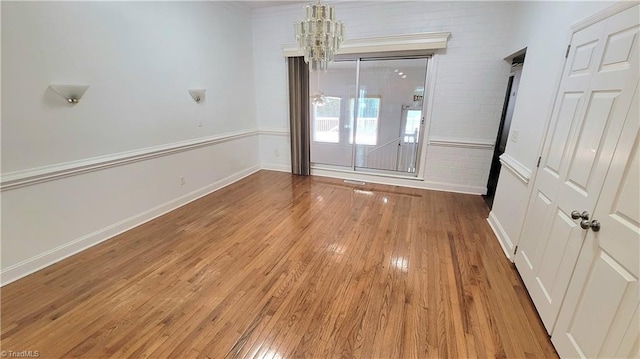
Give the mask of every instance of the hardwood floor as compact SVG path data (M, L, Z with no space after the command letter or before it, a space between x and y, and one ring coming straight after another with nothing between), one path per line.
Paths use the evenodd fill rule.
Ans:
M39 350L40 357L263 358L326 358L557 357L519 277L502 252L487 223L487 210L481 196L467 195L376 185L357 186L322 177L298 177L283 173L261 171L230 186L2 288L2 350Z

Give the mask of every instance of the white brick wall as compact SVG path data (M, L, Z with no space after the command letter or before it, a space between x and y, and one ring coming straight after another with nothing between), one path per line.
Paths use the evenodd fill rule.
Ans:
M439 146L430 146L427 152L427 158L428 170L425 174L425 180L437 183L450 183L462 185L467 185L471 187L485 186L490 168L493 150L489 149L466 148Z
M422 32L445 31L451 32L448 48L439 54L431 122L427 135L431 138L494 142L497 133L510 67L504 60L511 25L510 20L514 5L504 2L350 2L335 4L338 18L345 23L348 38L354 38ZM287 129L287 102L286 65L281 53L281 45L294 42L292 23L302 18L302 4L254 10L253 18L254 64L258 126L262 128L274 128ZM425 164L425 180L430 181L463 185L480 189L486 185L492 152L485 149L428 146ZM265 162L280 163L283 157L270 159L271 148L262 148Z

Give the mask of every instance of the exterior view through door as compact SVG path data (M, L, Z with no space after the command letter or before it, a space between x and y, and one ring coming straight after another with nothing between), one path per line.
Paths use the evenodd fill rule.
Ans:
M358 59L334 62L326 73L316 72L310 74L311 161L313 167L416 177L422 143L424 118L423 104L428 57L416 58Z

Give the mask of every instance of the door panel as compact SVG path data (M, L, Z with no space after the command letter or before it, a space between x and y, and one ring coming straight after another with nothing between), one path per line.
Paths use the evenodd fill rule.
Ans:
M591 74L589 70L592 65L593 56L594 50L598 43L597 39L588 42L576 45L575 50L575 54L571 63L570 72L569 76L572 77L588 75Z
M575 346L582 352L583 356L594 357L601 357L600 348L605 341L617 312L623 301L634 302L633 294L637 293L638 287L636 278L622 267L611 257L601 250L592 267L592 271L587 279L583 294L576 306L573 319L567 329L567 337L571 339ZM604 299L601 290L606 290L607 295Z
M558 115L559 119L556 123L556 126L552 134L550 149L545 165L544 170L548 171L552 176L559 177L560 165L562 160L562 156L566 151L567 138L568 138L571 126L575 121L575 117L583 94L581 93L570 93L564 94Z
M619 91L599 92L591 92L591 98L587 106L587 115L582 124L582 127L579 133L579 139L572 158L568 175L568 180L575 190L581 191L583 195L587 194L589 183L594 173L594 168L597 164L596 157L600 154L603 137L602 134L606 132L607 125L610 123L614 102L620 93ZM606 122L601 120L606 118Z
M544 251L545 255L540 263L537 277L537 281L548 302L552 302L558 290L564 290L563 283L569 278L564 278L571 273L561 271L563 259L568 253L573 253L579 251L582 240L583 233L578 224L559 209L553 219L549 236L553 238L560 238L564 240L547 241L547 247Z
M600 70L603 71L614 71L618 68L623 67L629 68L631 66L630 59L635 40L636 41L638 30L637 26L631 26L631 27L609 35L607 39L606 49Z
M572 268L566 269L567 263L573 264L578 255L584 232L571 218L570 214L574 207L569 205L562 206L557 197L570 186L569 175L569 165L576 153L576 133L582 128L586 110L584 98L588 91L591 78L598 68L598 63L593 57L600 58L604 47L600 39L605 26L603 21L574 34L572 41L572 48L564 71L552 117L552 121L539 170L535 180L534 193L536 200L530 201L523 229L523 234L515 260L516 265L548 332L552 329L563 298ZM547 198L548 205L544 205L537 199ZM582 208L588 209L587 204L583 204Z
M638 342L640 291L638 280L640 272L640 205L639 196L640 180L639 176L640 168L639 154L640 136L638 89L636 84L634 100L631 106L593 217L602 224L599 232L589 231L577 262L575 271L552 338L553 343L561 356L572 357L640 357Z
M531 222L544 223L545 218L549 218L548 214L552 206L552 200L547 197L542 193L538 192L533 201L531 213L529 219ZM541 254L543 249L539 247L546 243L543 241L538 241L538 248L532 251L520 251L521 255L524 261L523 264L528 266L528 270L533 270L534 268L533 262L537 263ZM529 252L533 252L533 257L529 257Z
M587 232L579 226L579 220L571 220L571 212L575 210L593 213L632 102L638 79L638 52L637 37L638 27L637 6L608 19L604 20L575 33L572 39L572 46L559 89L540 169L535 177L534 196L530 202L519 251L516 255L515 262L548 332L552 332ZM595 278L603 278L608 274L600 265L599 272L591 271ZM586 308L594 303L584 302ZM609 257L620 259L609 252Z

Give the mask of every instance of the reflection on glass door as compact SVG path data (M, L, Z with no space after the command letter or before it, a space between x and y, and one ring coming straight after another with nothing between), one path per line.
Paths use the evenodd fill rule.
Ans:
M367 171L371 170L400 172L410 174L416 174L416 167L420 146L420 130L422 122L422 109L427 63L427 58L413 59L361 60L359 76L359 106L357 114L355 161L356 170ZM367 135L362 142L357 140L362 126ZM375 120L370 114L375 112ZM375 105L370 102L375 98Z
M315 164L327 165L344 169L353 169L353 150L350 141L350 123L352 102L355 97L356 61L333 62L327 72L311 72L309 80L311 131L311 162Z
M359 102L357 116L357 128L354 124L354 116L356 113L354 107L355 103L355 99L350 99L349 116L350 114L349 127L350 131L349 136L349 141L352 145L354 136L355 135L356 144L376 145L378 137L378 125L380 105L380 97L364 97L359 99Z
M324 96L324 98L320 99L323 103L316 103L311 108L313 112L312 118L313 120L313 141L323 143L339 143L340 135L341 99L338 97Z
M398 155L397 168L396 170L401 172L416 173L417 160L420 131L422 120L422 109L419 107L403 106L403 112L400 137L401 137Z
M427 64L427 58L416 58L412 59L360 59L355 61L335 62L326 73L310 73L311 129L311 160L313 164L367 172L388 172L413 176L417 174L418 157L420 152L423 120L423 101Z

